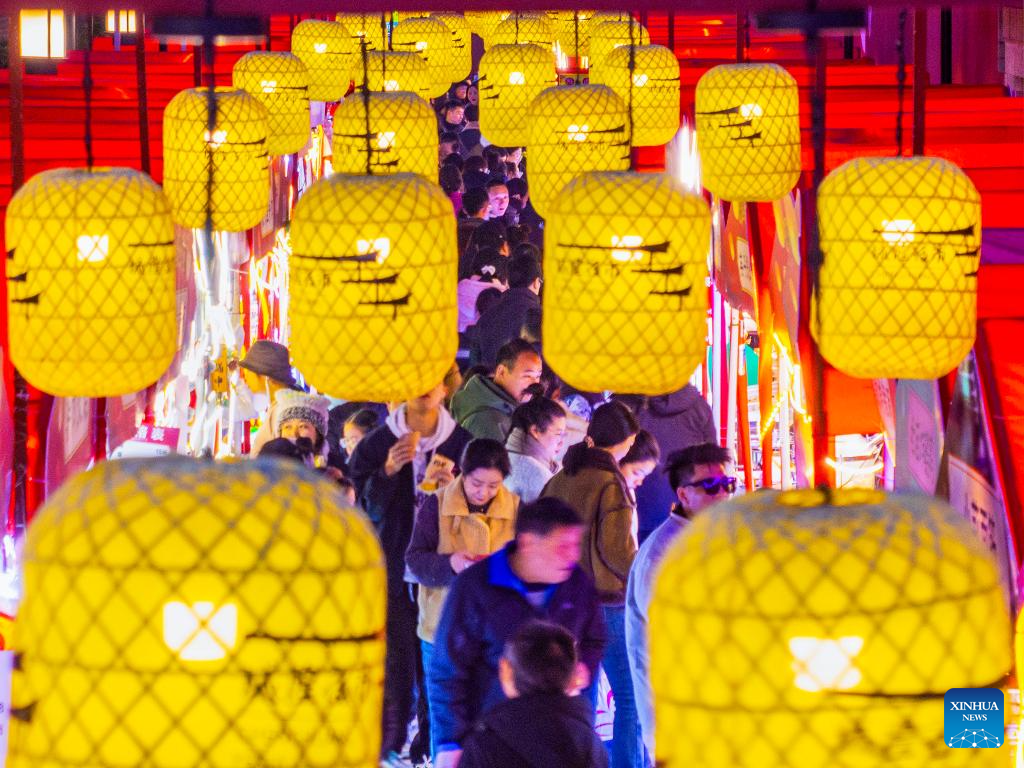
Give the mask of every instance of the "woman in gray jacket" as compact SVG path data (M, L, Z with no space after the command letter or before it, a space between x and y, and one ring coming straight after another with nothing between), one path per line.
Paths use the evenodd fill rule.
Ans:
M554 400L541 396L536 396L516 408L511 417L511 430L506 442L511 464L511 472L505 480L506 487L519 496L523 503L529 503L537 499L545 485L561 467L557 457L561 455L567 427L565 410Z

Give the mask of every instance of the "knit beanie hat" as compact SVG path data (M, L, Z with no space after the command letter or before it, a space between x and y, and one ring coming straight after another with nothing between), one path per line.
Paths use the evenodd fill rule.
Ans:
M280 437L281 427L284 422L291 419L301 419L307 421L313 425L319 435L325 436L327 432L329 402L325 397L292 390L279 390L276 395L275 436Z

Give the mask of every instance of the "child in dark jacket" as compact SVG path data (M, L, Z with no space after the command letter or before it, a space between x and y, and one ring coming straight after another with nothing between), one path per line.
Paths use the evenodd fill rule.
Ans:
M570 695L579 684L579 672L574 638L569 631L558 625L537 620L527 623L508 642L499 664L499 675L502 687L509 700L486 713L467 736L459 768L507 768L512 765L527 768L607 768L607 753L593 729L593 713L586 697Z

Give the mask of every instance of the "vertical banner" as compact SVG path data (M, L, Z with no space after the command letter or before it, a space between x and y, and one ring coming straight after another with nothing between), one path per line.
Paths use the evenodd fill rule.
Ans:
M730 306L743 312L753 319L757 319L755 274L747 227L745 204L735 203L730 206L722 236L721 248L716 248L715 284Z
M896 385L895 412L896 416L895 469L895 490L931 494L935 493L943 449L943 435L938 385L935 380L899 380Z
M96 406L92 399L75 397L55 397L46 439L46 459L45 494L48 498L69 476L87 468L92 460L93 411Z

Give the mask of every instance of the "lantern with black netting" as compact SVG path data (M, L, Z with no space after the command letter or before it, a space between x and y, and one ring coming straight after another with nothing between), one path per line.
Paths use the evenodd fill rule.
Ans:
M649 614L650 670L656 713L656 759L667 767L738 768L834 768L838 766L995 766L1007 761L997 750L952 750L943 743L943 694L952 687L997 687L1011 668L1010 629L1004 595L993 559L970 525L943 501L925 496L891 496L873 490L762 492L722 502L696 518L666 554L657 578Z
M494 43L492 37L497 26L511 15L509 11L465 11L465 17L472 33L480 37L486 47Z
M308 96L312 100L329 102L341 100L349 88L358 50L357 39L342 23L309 19L299 22L292 31L291 42L291 52L303 61L307 68L310 79Z
M633 144L640 146L663 145L672 140L679 128L680 102L679 63L671 49L655 45L646 45L633 48L633 69L630 68L630 46L624 46L614 49L591 78L591 82L599 82L612 88L633 111ZM633 97L630 103L630 89Z
M467 21L462 14L450 13L433 13L431 17L445 24L451 34L451 50L450 55L452 82L464 80L470 76L472 68L472 57L471 34Z
M587 56L589 49L589 20L594 15L594 11L558 11L551 22L555 39L565 56Z
M369 141L367 141L367 124L365 101L361 94L348 99L340 105L335 113L333 125L332 164L335 172L350 174L368 174L367 151L370 153L369 174L376 175L410 172L420 174L435 182L438 177L438 145L437 120L428 103L413 94L404 92L388 93L373 92L369 96Z
M973 183L958 167L938 157L861 158L845 163L828 175L818 194L818 217L823 263L818 282L819 301L815 301L811 327L823 356L838 369L857 378L895 378L934 379L954 369L972 348L975 340L977 280L981 246L980 197Z
M451 60L451 32L443 23L435 19L423 17L415 17L401 21L395 25L392 34L392 45L395 50L417 53L427 64L430 74L431 83L430 98L436 98L445 94L453 81L453 68Z
M342 12L336 14L336 21L342 24L353 38L357 57L355 61L354 71L358 71L358 53L363 42L365 42L369 50L385 50L388 46L386 28L379 14L348 13Z
M379 544L364 515L346 506L337 486L294 463L261 461L226 463L169 457L102 463L65 483L34 519L24 546L25 590L13 646L20 660L15 676L8 765L12 768L69 768L82 766L227 767L246 765L359 767L378 764L383 675L386 576Z
M174 220L183 227L200 228L205 226L208 207L212 215L213 230L242 231L255 226L263 219L269 204L270 183L267 145L269 113L264 106L244 91L218 87L214 92L216 115L213 131L208 128L208 92L207 88L189 89L179 92L165 107L163 122L164 166L164 189L170 203ZM213 172L212 185L207 185L211 160Z
M367 82L371 91L395 92L400 91L410 92L424 99L429 99L432 88L430 72L426 63L417 53L390 51L369 51L367 59ZM363 88L361 82L356 90Z
M30 179L11 199L6 212L7 290L10 353L12 362L33 386L56 396L105 397L135 392L155 382L165 372L175 355L177 338L174 232L168 201L160 187L147 176L128 168L63 168L41 172Z
M232 79L234 87L243 90L265 106L268 112L267 152L272 155L288 154L301 151L309 140L310 130L309 124L308 73L305 66L297 56L283 52L264 52L256 51L245 54L234 65Z
M480 131L489 142L502 146L524 146L528 140L528 110L534 98L547 88L554 86L558 79L551 50L537 45L520 45L497 45L488 49L481 59L479 65L479 105Z
M496 27L491 39L491 45L534 44L551 51L554 41L554 34L550 25L546 19L535 16L526 16L514 14L509 18L503 21Z
M592 19L589 25L590 34L589 45L589 60L590 78L592 82L605 82L606 78L601 71L612 51L619 47L633 45L637 47L650 45L649 33L639 22L630 21L627 13L624 20L616 21L601 21L599 17Z
M696 131L703 184L713 194L730 201L774 201L791 191L798 181L801 169L798 83L786 70L774 63L720 65L708 70L698 81L695 96Z
M543 334L545 359L561 378L582 391L611 391L653 395L680 390L706 356L707 260L710 244L710 213L703 196L687 192L666 174L641 174L630 172L585 173L569 183L557 197L545 225Z
M413 173L380 177L335 175L316 183L297 203L292 222L291 295L289 310L292 355L296 365L318 390L346 399L384 402L417 397L437 385L449 370L457 349L457 240L450 201L438 186Z
M628 136L628 113L624 103L608 86L596 85L562 86L546 89L533 100L528 111L528 147L531 200L539 215L547 217L563 187L573 178L585 172L627 170L630 165L630 150Z

